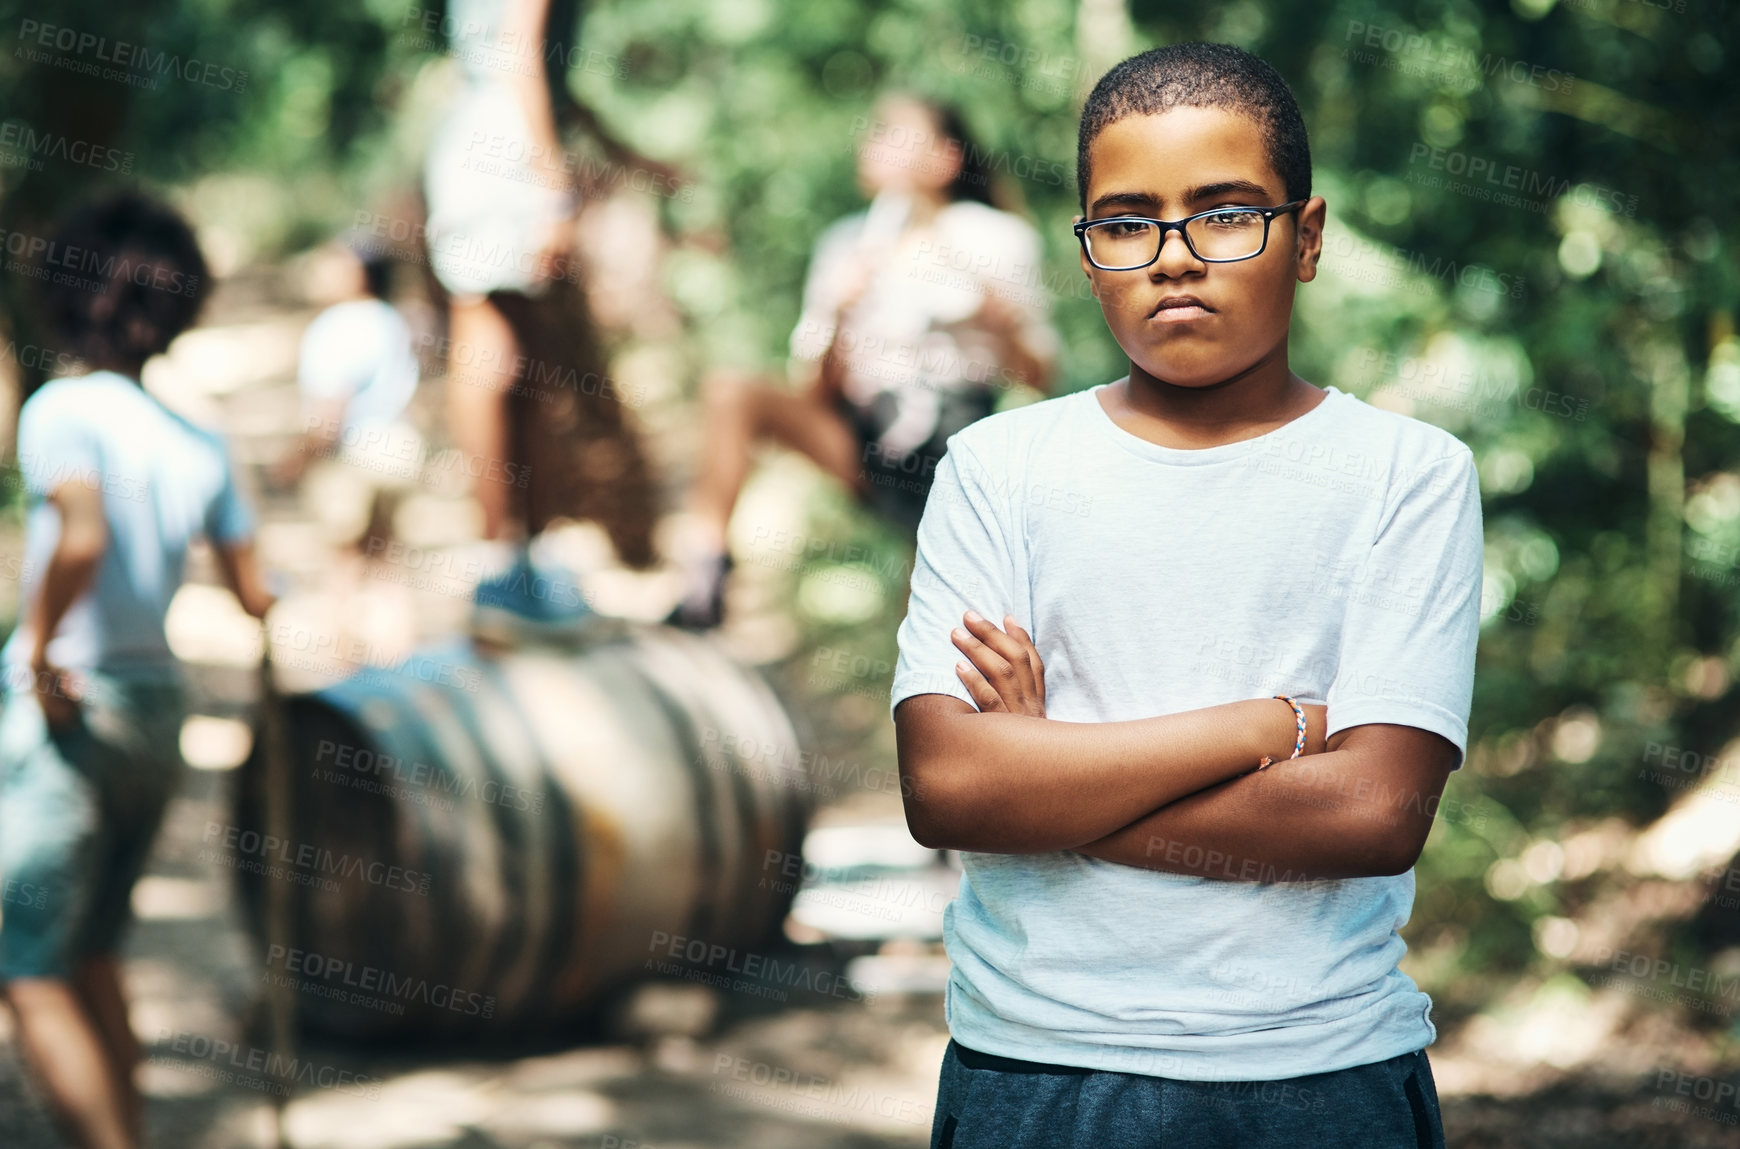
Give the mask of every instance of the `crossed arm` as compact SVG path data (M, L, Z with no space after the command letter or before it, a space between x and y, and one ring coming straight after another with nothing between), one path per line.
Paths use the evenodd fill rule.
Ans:
M969 660L958 671L978 707L946 694L916 695L901 702L895 716L908 824L916 839L928 846L1004 854L1070 850L1109 862L1226 880L1287 881L1400 874L1413 866L1431 829L1433 809L1455 762L1455 747L1437 734L1407 726L1372 723L1344 730L1325 742L1325 708L1309 706L1306 755L1256 772L1261 756L1284 759L1292 750L1296 725L1290 707L1273 699L1251 700L1129 722L1069 723L1044 717L1043 665L1028 633L1007 617L1004 630L970 612L953 639Z

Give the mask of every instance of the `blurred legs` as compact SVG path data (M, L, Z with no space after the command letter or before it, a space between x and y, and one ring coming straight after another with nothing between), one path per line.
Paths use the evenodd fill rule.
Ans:
M80 991L67 981L53 978L18 978L7 983L6 996L16 1016L21 1047L63 1128L81 1149L137 1149L139 1142L135 1131L137 1094L131 1082L118 1079L103 1025L96 1020Z
M144 1103L136 1077L140 1056L140 1047L131 1026L122 985L122 965L117 955L108 954L89 958L81 964L75 974L74 986L97 1030L125 1105L127 1124L135 1142L141 1142L143 1135Z
M515 537L522 528L513 518L509 484L491 476L500 471L509 453L507 399L514 380L511 368L519 347L513 330L504 314L486 298L456 299L451 304L451 350L446 383L448 425L456 445L462 453L468 470L476 472L474 494L483 512L485 539L494 540Z
M716 542L723 549L728 521L749 469L755 440L766 436L806 455L825 471L856 491L860 485L858 440L846 420L813 393L796 394L771 385L749 374L715 370L703 380L707 435L697 482L689 505L696 518L716 532Z
M706 437L696 481L689 498L689 537L679 541L677 559L684 572L685 596L671 619L683 625L709 627L720 621L724 580L730 568L727 532L733 509L748 474L756 441L767 437L800 452L853 490L860 490L857 437L848 423L813 392L794 394L742 373L715 369L703 379Z

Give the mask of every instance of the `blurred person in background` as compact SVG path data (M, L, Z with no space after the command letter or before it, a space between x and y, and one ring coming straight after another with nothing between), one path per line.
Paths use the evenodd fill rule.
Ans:
M247 612L262 619L271 605L253 549L254 516L237 488L223 439L168 410L139 383L145 364L193 322L207 287L207 268L189 226L172 209L125 192L96 202L69 216L50 250L87 253L79 271L45 281L44 310L89 372L48 381L25 400L18 419L18 459L28 497L21 621L0 654L6 672L0 726L0 876L10 890L0 931L0 975L25 1055L67 1135L85 1149L129 1149L140 1144L144 1107L135 1076L139 1056L120 982L119 944L130 917L130 895L183 769L178 740L185 709L181 672L165 638L164 620L196 535L210 540L224 576Z
M870 207L830 226L817 241L804 289L801 317L791 336L790 373L797 391L733 371L713 371L702 381L708 434L677 545L686 593L668 621L697 628L716 626L722 618L724 586L732 564L727 538L728 524L758 441L768 438L801 452L891 521L914 531L949 435L993 412L1001 393L1018 384L1045 391L1051 384L1058 344L1041 279L1042 245L1030 223L993 205L988 155L974 143L954 108L906 94L889 94L877 104L857 155L857 178Z
M506 639L528 633L570 633L590 612L571 574L532 561L531 541L557 517L592 518L604 525L624 562L641 567L651 562L650 530L655 511L650 472L618 397L602 386L604 358L571 266L581 179L561 136L567 125L583 128L614 164L647 163L618 144L569 93L565 80L580 6L572 0L455 0L445 23L464 78L432 142L425 169L430 267L451 301L446 402L449 429L474 478L484 538L495 544L492 573L477 588L472 629Z
M298 384L301 395L303 434L295 449L272 470L273 479L284 486L295 482L319 460L304 496L318 516L331 520L344 539L373 554L390 536L393 510L419 476L424 447L420 434L403 418L420 380L410 326L389 300L392 262L385 252L337 240L314 251L309 267L309 294L325 308L304 332L299 353Z
M304 435L296 450L274 469L274 479L294 482L315 458L367 444L368 451L387 438L414 397L420 375L409 325L390 302L391 258L365 247L334 241L314 251L309 266L308 293L324 309L304 332L299 351L298 384L302 400Z

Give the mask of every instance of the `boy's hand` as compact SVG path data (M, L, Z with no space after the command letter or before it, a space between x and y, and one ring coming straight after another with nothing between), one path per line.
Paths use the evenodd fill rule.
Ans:
M964 616L965 629L957 628L951 633L952 641L970 659L957 664L957 674L982 713L1002 712L1035 717L1045 717L1045 693L1043 664L1031 636L1009 614L1004 617L1004 630L970 610Z
M31 659L33 689L47 724L52 730L66 730L76 723L82 698L81 684L72 674L49 663L44 655L37 655Z

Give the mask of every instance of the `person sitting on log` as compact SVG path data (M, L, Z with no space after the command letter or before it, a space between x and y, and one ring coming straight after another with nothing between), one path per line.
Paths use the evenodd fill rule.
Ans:
M949 436L992 412L1001 396L1014 384L1048 390L1058 346L1042 281L1042 243L1030 223L992 204L990 156L973 142L958 112L945 105L902 94L889 94L868 118L856 166L861 189L873 199L869 207L830 226L818 240L804 287L802 313L790 341L795 391L741 372L715 369L703 381L707 438L677 546L685 574L685 595L668 621L698 629L717 625L722 619L725 582L732 565L726 531L757 442L769 438L806 455L869 506L909 531L915 530Z

